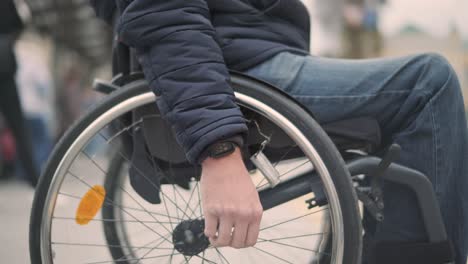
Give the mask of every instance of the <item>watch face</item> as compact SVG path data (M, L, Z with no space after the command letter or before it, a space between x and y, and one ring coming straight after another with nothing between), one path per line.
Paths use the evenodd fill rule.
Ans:
M210 156L216 158L222 157L232 153L235 149L235 145L231 142L220 142L222 143L218 143L214 144L210 150Z

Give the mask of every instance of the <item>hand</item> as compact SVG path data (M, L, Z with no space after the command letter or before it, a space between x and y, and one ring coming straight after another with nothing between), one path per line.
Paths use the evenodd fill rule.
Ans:
M210 243L216 247L230 246L236 248L243 248L255 245L259 232L261 218L263 211L259 198L258 193L244 164L241 155L240 151L237 147L236 151L228 156L218 159L208 158L202 164L201 190L202 200L202 206L205 217L205 235L210 239Z

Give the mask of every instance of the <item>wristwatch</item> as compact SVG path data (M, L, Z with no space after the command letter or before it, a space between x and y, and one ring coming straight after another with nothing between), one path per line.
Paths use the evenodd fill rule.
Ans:
M238 145L233 142L229 141L221 141L223 142L218 142L213 144L207 148L206 157L209 157L217 159L223 157L227 156L235 151L236 146Z
M238 135L231 137L217 142L207 147L201 154L199 160L199 164L201 164L205 159L209 157L217 159L227 156L235 151L236 147L240 148L243 144L243 140L242 136Z

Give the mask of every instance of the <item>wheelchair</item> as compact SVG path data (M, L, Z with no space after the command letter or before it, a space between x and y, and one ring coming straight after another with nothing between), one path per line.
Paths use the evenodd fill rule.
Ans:
M116 44L113 69L115 76L111 82L96 81L93 88L105 94L105 98L71 127L57 145L41 177L35 194L30 223L30 255L32 264L67 263L313 263L360 264L365 230L361 227L363 215L377 221L384 221L385 200L382 186L387 181L403 185L412 190L416 196L427 233L427 241L416 245L403 245L383 244L375 249L377 257L370 263L450 263L453 258L436 198L431 183L422 173L394 163L400 150L399 145L383 146L380 139L380 127L374 119L365 117L319 125L310 112L281 90L265 82L237 72L232 72L230 81L238 104L245 116L249 131L242 153L247 167L257 188L264 211L259 238L255 246L247 249L215 248L210 245L203 233L203 214L201 207L199 180L201 173L200 167L188 163L169 126L161 117L155 103L156 97L150 90L130 49L121 44Z

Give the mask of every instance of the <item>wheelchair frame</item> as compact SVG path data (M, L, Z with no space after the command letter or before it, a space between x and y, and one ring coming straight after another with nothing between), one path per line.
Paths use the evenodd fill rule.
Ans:
M346 164L351 176L364 175L369 176L372 182L372 193L374 197L370 198L358 193L358 197L378 222L384 219L383 211L384 205L382 197L382 182L387 181L408 187L416 196L426 232L428 241L424 243L396 245L383 245L377 254L375 262L380 264L391 263L415 263L448 263L453 261L453 253L449 242L436 196L431 183L423 173L394 163L399 153L400 147L394 144L388 149L383 158L372 156L361 156L355 159L345 160ZM111 83L96 80L93 85L94 89L100 92L108 94L129 82L143 78L141 67L137 61L131 49L118 41L114 47L114 56L112 68L115 76ZM306 174L293 180L277 184L275 193L271 188L258 192L265 211L284 202L283 198L276 195L277 191L286 192L293 197L299 197L311 191L318 193L324 188L320 183L310 182L310 175ZM234 82L243 80L272 85L247 75L233 71L229 71ZM321 206L326 199L324 194L323 197L315 197L312 206ZM284 92L284 96L291 97Z

